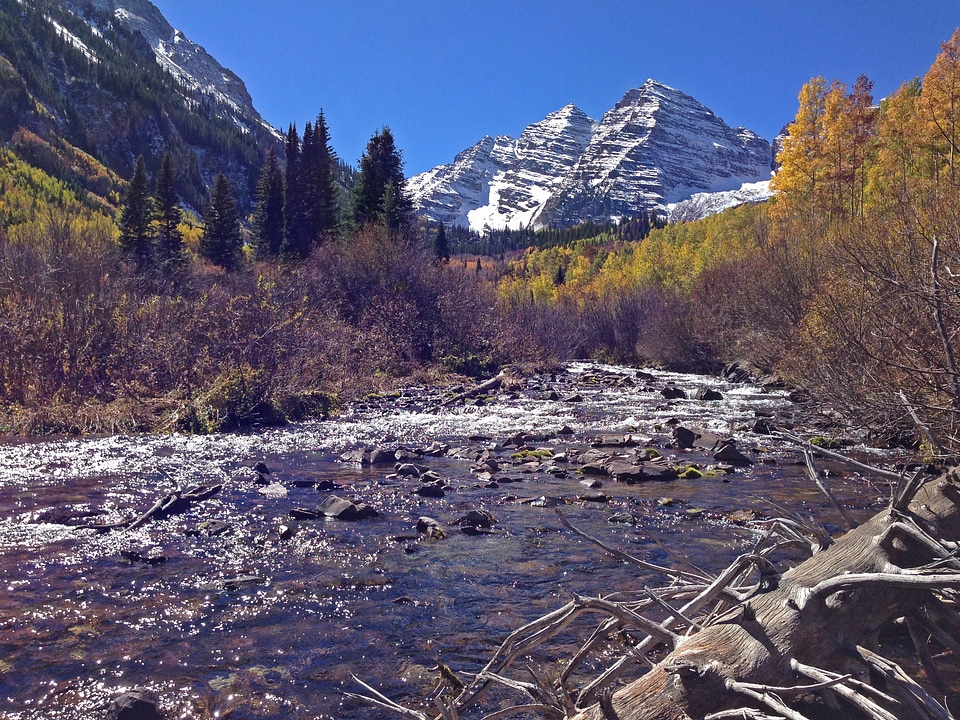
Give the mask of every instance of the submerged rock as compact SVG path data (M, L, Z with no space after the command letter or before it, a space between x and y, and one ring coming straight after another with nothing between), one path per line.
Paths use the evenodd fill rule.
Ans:
M372 507L364 503L356 503L334 495L330 495L318 508L319 513L325 516L347 521L355 521L379 516L379 512Z
M468 513L450 524L458 525L462 528L475 528L488 529L497 523L497 519L489 511L483 510L470 510Z
M123 693L111 701L106 708L104 716L105 720L161 720L163 716L159 709L159 697L157 693L147 688L134 688Z

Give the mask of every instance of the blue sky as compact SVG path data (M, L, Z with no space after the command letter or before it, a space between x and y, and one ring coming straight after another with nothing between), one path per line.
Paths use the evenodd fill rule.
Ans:
M732 126L745 126L770 140L795 115L799 87L816 74L852 84L861 72L874 79L877 99L928 69L941 45L960 24L960 0L715 0L320 0L153 0L170 22L243 79L264 119L283 130L293 121L300 128L324 109L335 150L345 161L356 164L371 134L389 125L402 151L408 176L445 162L486 135L519 135L526 125L571 102L598 120L627 91L651 77L694 96Z

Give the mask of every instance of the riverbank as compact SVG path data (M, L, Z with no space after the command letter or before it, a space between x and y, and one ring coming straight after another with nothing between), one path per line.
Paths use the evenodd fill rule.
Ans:
M833 528L835 512L809 481L798 449L764 430L766 425L797 426L805 411L791 402L786 391L706 377L585 363L575 364L445 406L455 389L418 385L348 405L339 417L241 433L118 435L0 443L0 563L10 590L0 604L5 639L5 683L18 689L0 699L0 712L28 720L50 717L79 718L98 713L123 688L142 685L156 692L168 717L198 718L233 712L256 718L379 717L342 696L353 672L398 699L418 702L436 683L436 658L459 673L475 673L505 635L576 593L595 595L654 581L566 532L555 514L559 507L579 529L661 564L681 556L700 566L721 567L754 541L774 503L816 515ZM836 468L833 491L855 513L870 513L885 502L888 492L862 475ZM732 438L748 465L722 458L714 439Z

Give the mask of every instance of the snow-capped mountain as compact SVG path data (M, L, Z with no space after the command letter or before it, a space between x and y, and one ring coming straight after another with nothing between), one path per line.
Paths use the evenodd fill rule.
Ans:
M642 87L631 90L597 123L571 104L526 129L518 141L508 137L486 139L451 163L410 178L407 187L420 214L430 220L469 226L474 230L551 226L564 227L587 221L604 222L656 210L665 214L669 206L701 193L728 192L720 203L737 204L737 197L756 198L758 190L745 189L741 195L729 195L745 184L769 181L773 156L771 144L748 129L731 128L693 97L649 79ZM696 206L708 208L713 204L701 197Z
M282 139L282 135L265 121L254 107L251 97L244 83L235 73L224 67L201 46L188 39L181 31L173 28L157 7L147 0L92 0L93 5L112 14L118 21L143 37L151 47L160 65L188 88L199 92L213 99L235 124L248 130L252 122L267 130L278 139Z
M421 214L454 225L477 227L498 227L528 225L562 179L574 166L596 129L597 123L573 105L568 105L527 128L517 140L508 136L486 137L473 147L459 154L453 164L440 166L410 179L406 187L417 203Z

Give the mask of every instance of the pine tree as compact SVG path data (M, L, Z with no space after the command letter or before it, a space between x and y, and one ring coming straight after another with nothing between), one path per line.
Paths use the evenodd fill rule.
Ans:
M155 198L157 222L158 226L156 239L157 257L162 266L170 268L183 263L183 237L179 226L181 221L180 198L176 190L176 177L172 164L171 154L167 151L163 158L158 178Z
M285 151L286 166L285 173L284 234L282 253L287 256L304 256L301 240L302 232L302 207L301 160L301 148L299 135L295 125L290 125L286 136Z
M436 257L440 261L446 262L450 260L450 247L442 220L439 224L439 228L434 243L434 249Z
M257 185L255 194L256 204L253 220L253 236L257 259L275 258L280 255L284 234L284 207L283 174L275 150L271 147L268 151Z
M314 161L312 197L317 233L314 242L321 243L335 236L339 225L339 211L335 181L337 169L337 158L330 144L329 131L322 110L316 120L313 133Z
M239 214L236 201L229 181L224 174L220 172L215 180L210 204L204 214L204 227L199 246L199 254L204 258L228 270L233 270L239 265L242 242Z
M120 235L119 240L121 247L137 264L139 270L145 269L150 262L151 240L151 224L154 215L153 204L148 191L148 180L143 157L138 155L133 175L129 184L119 220Z
M300 199L299 218L297 229L297 255L304 258L309 252L315 241L318 229L317 225L316 206L314 200L317 170L316 149L314 142L314 131L311 122L306 122L301 143L299 172L298 177L298 194Z
M391 131L385 127L372 137L360 162L360 169L353 192L353 219L357 226L381 222L393 230L406 229L413 221L413 203L406 194L402 158L395 145Z

